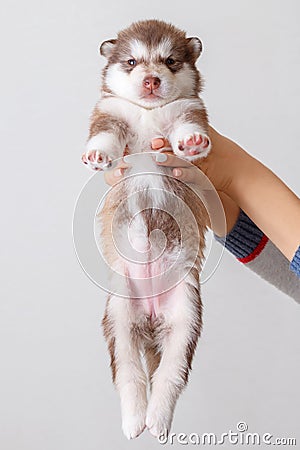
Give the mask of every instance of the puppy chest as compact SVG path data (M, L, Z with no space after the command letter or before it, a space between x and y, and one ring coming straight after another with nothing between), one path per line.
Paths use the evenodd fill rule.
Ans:
M151 150L151 140L155 137L162 136L166 136L167 129L166 122L163 116L159 110L143 110L139 113L131 116L127 116L127 120L129 123L131 133L129 137L128 145L131 150L131 153L134 153L144 151Z

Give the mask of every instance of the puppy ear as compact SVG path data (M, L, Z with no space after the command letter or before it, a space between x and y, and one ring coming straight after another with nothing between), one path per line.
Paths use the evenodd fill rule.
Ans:
M114 47L117 41L114 39L110 40L108 40L103 42L100 46L99 50L101 55L107 58L107 59L110 57Z
M201 40L197 37L190 37L192 38L187 38L187 44L190 50L194 56L196 62L202 51L202 44Z

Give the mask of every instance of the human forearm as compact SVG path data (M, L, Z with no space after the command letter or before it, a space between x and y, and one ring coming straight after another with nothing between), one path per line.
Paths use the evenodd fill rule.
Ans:
M235 152L235 159L231 158L230 165L230 171L231 173L230 182L225 186L226 192L249 216L256 224L275 244L287 258L291 261L300 243L300 200L275 174L261 163L241 149Z

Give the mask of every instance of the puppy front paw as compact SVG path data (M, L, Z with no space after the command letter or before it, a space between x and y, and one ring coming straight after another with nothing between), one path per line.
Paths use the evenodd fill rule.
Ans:
M104 170L112 166L112 161L123 156L124 149L118 139L113 134L102 132L90 138L88 142L86 148L86 152L82 156L82 160L90 169L95 170Z
M211 143L210 139L207 135L198 132L194 132L194 133L186 135L183 139L178 140L177 148L175 152L178 156L182 156L191 161L196 159L200 157L203 158L207 156L211 148Z
M112 158L108 155L104 153L103 153L99 150L89 150L82 155L82 159L83 163L87 165L91 170L104 170L112 166Z

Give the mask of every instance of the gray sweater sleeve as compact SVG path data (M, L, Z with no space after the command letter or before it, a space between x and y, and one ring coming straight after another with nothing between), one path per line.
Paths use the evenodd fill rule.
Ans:
M245 213L241 210L236 223L231 231L223 239L215 235L216 240L223 245L242 263L274 286L300 303L300 292L299 261L300 253L298 249L292 262L292 264L264 234Z

